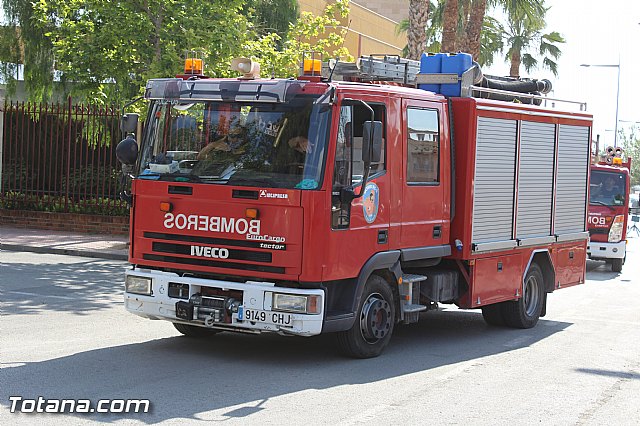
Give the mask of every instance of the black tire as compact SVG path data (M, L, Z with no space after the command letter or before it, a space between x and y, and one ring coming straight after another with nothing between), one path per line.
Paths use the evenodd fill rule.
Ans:
M505 322L502 311L503 309L502 303L497 303L482 307L482 314L485 321L488 325L495 326L504 326Z
M389 284L380 276L372 275L365 284L361 301L358 308L356 320L351 329L337 333L337 338L339 349L344 355L356 358L372 358L380 355L389 342L395 325L395 305L392 291Z
M623 259L615 258L610 260L611 268L612 271L618 273L622 271L623 263Z
M188 337L195 338L204 338L213 336L213 335L221 333L223 331L219 330L206 328L185 324L179 323L173 323L174 327L182 334Z
M545 292L543 275L541 269L537 264L533 263L530 267L524 281L525 282L523 294L519 300L510 302L503 302L502 308L502 312L506 325L515 328L529 329L535 326L539 319L543 308Z

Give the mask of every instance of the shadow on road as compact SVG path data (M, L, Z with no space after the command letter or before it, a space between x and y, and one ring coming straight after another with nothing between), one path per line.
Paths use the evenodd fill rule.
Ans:
M4 367L0 372L0 404L8 405L10 395L19 395L25 398L79 398L92 400L120 398L150 399L152 405L152 414L89 415L82 418L108 422L125 418L151 423L174 418L201 419L200 413L221 409L223 418L242 418L269 407L261 406L271 398L302 391L331 389L339 386L374 382L473 360L527 347L565 329L570 323L541 320L537 327L527 330L488 327L478 311L439 311L424 314L420 323L399 327L385 353L378 358L366 360L344 359L335 354L334 337L330 335L307 338L272 336L252 336L224 333L207 340L194 340L184 337L170 337L134 344L92 350L56 359Z
M576 371L584 373L596 375L600 376L620 378L625 379L629 379L640 380L640 374L634 372L624 371L617 371L597 369L593 369L578 368Z
M126 263L122 262L66 257L75 261L68 263L42 262L41 264L27 263L0 262L0 313L14 315L40 313L46 311L59 311L70 312L80 315L85 315L97 310L113 308L115 298L121 303Z

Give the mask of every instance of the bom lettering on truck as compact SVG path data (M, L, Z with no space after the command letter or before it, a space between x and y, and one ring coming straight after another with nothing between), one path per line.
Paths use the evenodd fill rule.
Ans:
M255 219L249 220L242 218L232 218L220 216L192 215L165 213L163 225L167 229L190 230L223 233L235 233L241 235L260 235L260 220Z

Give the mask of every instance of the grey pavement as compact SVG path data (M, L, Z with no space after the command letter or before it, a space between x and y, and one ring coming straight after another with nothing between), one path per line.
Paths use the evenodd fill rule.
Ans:
M7 226L0 226L0 250L17 251L58 254L115 260L128 260L128 236L115 235L91 234L33 229L14 228Z

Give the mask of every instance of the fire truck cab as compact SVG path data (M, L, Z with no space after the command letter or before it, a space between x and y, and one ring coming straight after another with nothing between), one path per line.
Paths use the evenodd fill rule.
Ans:
M347 355L364 358L380 355L398 324L417 322L421 313L445 304L481 309L488 324L532 328L546 311L547 294L559 288L584 283L587 239L586 214L591 116L583 112L562 112L535 105L536 95L502 95L518 103L472 97L483 89L473 83L483 80L468 67L458 73L417 71L423 64L405 60L363 58L357 67L337 64L322 77L312 60L304 68L308 74L296 79L257 79L251 62L241 62L244 75L236 79L183 78L150 80L144 97L151 103L139 146L130 135L117 150L132 177L131 244L125 282L125 306L128 311L147 318L171 321L183 335L208 336L225 331L309 336L335 332L339 346ZM459 90L446 96L436 92L451 84ZM415 87L418 83L436 86L435 92Z
M588 253L590 259L604 261L610 264L613 272L620 272L626 259L626 242L630 187L631 157L624 162L622 148L608 147L602 157L597 154L592 156L588 218L588 227L590 238Z

